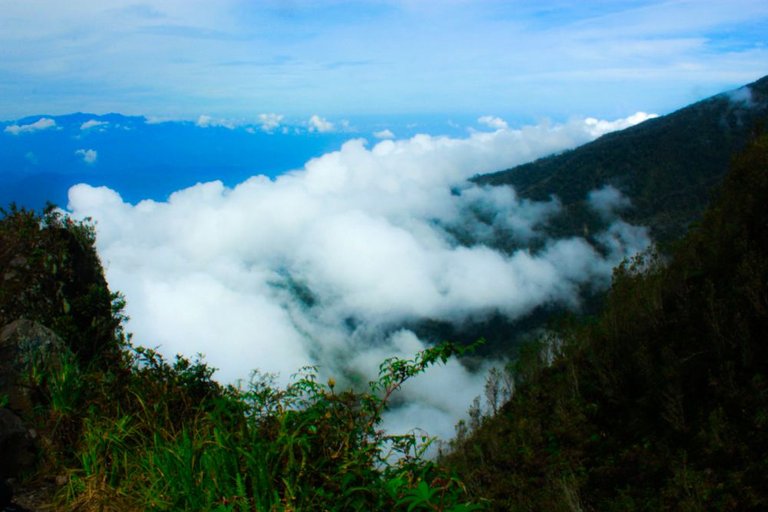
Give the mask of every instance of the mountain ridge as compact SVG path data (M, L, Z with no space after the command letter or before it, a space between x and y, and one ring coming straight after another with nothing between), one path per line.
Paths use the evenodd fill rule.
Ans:
M648 120L635 126L607 134L580 147L509 169L473 177L475 183L492 186L509 185L522 197L535 200L545 200L554 195L562 202L563 212L552 222L557 236L577 235L594 228L599 219L587 206L587 194L592 190L611 185L631 200L633 207L622 216L630 223L648 226L653 236L662 244L668 243L684 234L688 226L700 216L709 200L712 190L722 181L732 157L743 148L755 132L768 121L768 75L745 86L707 98L669 114Z
M602 311L591 319L572 321L523 347L509 377L513 382L502 405L495 401L504 382L500 374L489 375L485 391L492 408L483 418L478 406L470 414L470 423L457 426L457 439L442 462L459 475L475 497L487 500L490 510L592 510L621 511L693 510L755 511L767 508L768 390L765 333L768 326L768 232L768 133L753 139L742 153L734 156L729 172L700 221L677 243L668 257L646 252L614 269L612 286Z

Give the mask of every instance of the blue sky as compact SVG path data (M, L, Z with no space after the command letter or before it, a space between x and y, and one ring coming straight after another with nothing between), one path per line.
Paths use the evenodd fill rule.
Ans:
M197 119L201 114L240 122L257 120L260 114L277 114L304 120L315 113L332 121L363 116L451 114L473 116L492 114L511 120L563 119L572 116L619 117L641 110L664 113L711 94L757 79L768 72L768 3L763 0L627 1L595 2L580 1L408 0L214 0L72 0L0 0L0 120L38 114L62 114L76 111L129 113L167 118Z

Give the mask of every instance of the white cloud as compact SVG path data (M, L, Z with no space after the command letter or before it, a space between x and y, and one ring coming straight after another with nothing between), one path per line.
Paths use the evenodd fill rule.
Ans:
M93 119L85 122L81 124L80 129L83 130L87 130L93 128L99 127L103 127L109 124L108 122Z
M317 115L312 115L308 121L309 127L309 132L316 132L321 133L330 132L334 130L334 124L321 117Z
M735 89L726 93L727 97L734 103L740 103L748 107L753 105L753 97L751 89L747 86L743 86Z
M52 128L56 126L55 120L48 118L40 118L39 120L29 124L23 125L11 125L6 127L4 131L13 135L17 135L25 133L31 133Z
M508 129L508 124L504 120L500 118L495 116L485 115L478 118L478 123L479 123L493 129L497 130Z
M595 118L587 118L585 121L592 135L598 137L612 131L621 130L659 116L655 114L650 114L643 112L638 112L626 118L612 121L599 120Z
M395 136L393 132L391 130L387 129L382 129L384 130L377 131L373 133L373 136L378 139L393 139Z
M580 285L597 282L607 286L612 266L648 243L644 230L615 222L604 236L604 254L578 238L545 241L540 251L517 250L505 254L482 242L497 229L524 243L560 208L556 201L538 203L519 199L512 189L478 187L465 180L477 173L502 169L594 139L591 124L575 120L563 125L543 125L476 133L462 139L421 135L405 140L384 140L369 148L361 138L349 141L339 150L309 161L303 169L272 179L256 176L230 189L215 181L175 192L166 202L144 201L132 206L111 189L77 185L69 191L69 207L76 217L92 216L97 222L99 252L112 288L126 293L130 328L139 344L160 345L164 354L203 352L225 382L246 377L252 368L279 373L283 382L300 366L317 363L325 376L374 378L380 360L393 354L411 355L425 344L401 325L424 318L460 322L500 311L514 318L550 302L577 305ZM428 373L403 391L410 405L386 416L391 428L420 426L435 434L449 435L474 395L482 394L483 375L454 362ZM457 232L468 232L479 243L461 247L454 237Z
M606 184L603 188L591 191L588 195L588 201L591 207L603 216L610 217L616 213L631 206L629 199L622 195L621 192L612 186Z
M284 117L283 115L274 113L263 113L258 116L262 131L271 132L279 127Z
M152 125L175 122L179 120L174 118L169 117L153 116L148 116L144 118L145 124Z
M92 149L79 149L75 151L75 154L83 159L83 162L89 165L93 164L97 161L98 155L97 151Z
M204 128L217 127L221 127L229 129L233 129L236 127L234 122L224 119L216 119L208 115L200 115L197 120L195 124L199 127Z

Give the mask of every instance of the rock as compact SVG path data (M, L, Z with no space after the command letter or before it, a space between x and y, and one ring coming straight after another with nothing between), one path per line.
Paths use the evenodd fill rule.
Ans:
M52 359L52 355L65 350L64 342L53 331L38 323L24 319L19 319L7 325L0 330L0 398L7 396L7 407L24 418L31 417L35 399L28 377L29 370L37 363L49 363Z
M56 354L65 349L63 341L52 331L38 323L23 319L19 319L0 329L0 414L0 478L14 477L33 467L36 460L36 432L25 425L25 421L31 421L34 416L34 408L40 401L29 375L31 369L41 364L50 367L54 363Z
M35 446L22 420L7 408L1 408L0 413L0 479L18 476L22 471L32 468L35 462Z

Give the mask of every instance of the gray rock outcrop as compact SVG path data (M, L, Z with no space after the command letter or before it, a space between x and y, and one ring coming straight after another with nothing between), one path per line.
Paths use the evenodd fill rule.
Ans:
M31 417L35 400L29 377L29 372L34 366L49 365L54 360L53 355L65 349L64 341L52 331L39 323L24 319L19 319L7 325L0 330L0 401L4 395L7 399L6 407L25 419Z
M30 375L33 369L51 368L57 353L65 349L63 341L51 330L38 323L24 319L19 319L0 329L0 479L18 476L22 472L33 467L36 459L36 450L34 432L26 422L33 418L35 405L41 400L36 394L36 388Z

